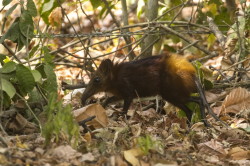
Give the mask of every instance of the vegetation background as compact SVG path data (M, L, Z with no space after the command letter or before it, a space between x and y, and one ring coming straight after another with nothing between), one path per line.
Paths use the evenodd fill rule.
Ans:
M0 165L136 165L250 165L250 78L250 0L244 0L130 0L113 1L109 0L1 0L0 5L0 25L1 29L0 50ZM200 122L199 114L195 114L192 127L187 126L183 113L156 97L152 97L148 99L139 99L133 103L128 113L133 118L127 119L116 115L122 107L119 103L115 103L104 109L101 105L92 103L102 103L106 95L102 94L95 95L83 109L80 103L81 95L88 81L91 74L98 66L102 60L108 58L118 63L143 58L161 53L174 54L179 54L186 57L196 66L198 74L206 90L206 96L214 112L231 127L227 127L208 116L206 117L213 127L207 128ZM190 105L194 111L200 109L195 105Z

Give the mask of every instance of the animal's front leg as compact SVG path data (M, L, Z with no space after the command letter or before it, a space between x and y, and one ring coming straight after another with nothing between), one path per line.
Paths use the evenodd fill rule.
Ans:
M121 99L121 98L114 96L107 98L102 104L102 105L104 108L109 104L117 101Z
M124 113L122 114L127 114L129 108L133 99L134 98L129 97L125 97L127 98L124 98L124 103L122 112Z

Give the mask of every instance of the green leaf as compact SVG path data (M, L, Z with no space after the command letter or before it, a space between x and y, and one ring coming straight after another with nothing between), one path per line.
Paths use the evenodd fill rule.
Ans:
M216 16L218 12L217 7L217 5L213 3L211 5L210 3L207 7L214 17L215 16Z
M44 65L46 64L42 63L40 63L36 65L35 69L39 71L42 76L42 78L46 79L47 77L44 71Z
M58 101L57 98L57 93L50 93L50 95L48 101L49 101L47 109L45 112L47 117L46 118L47 120L42 129L42 133L45 138L45 144L48 145L51 141L57 142L59 141L59 137L63 136L62 135L66 136L64 139L74 147L78 144L79 134L79 126L75 121L72 114L72 107L69 105L63 106L62 101Z
M144 10L145 4L144 0L140 0L138 1L137 12L137 16L139 19Z
M90 0L91 4L93 8L93 9L97 9L98 7L102 5L102 1L100 0Z
M177 6L183 3L183 0L173 0L175 1L171 1L170 0L171 4L172 7Z
M12 0L3 0L2 3L3 6L5 6L9 4L9 2L10 4Z
M37 16L37 10L34 2L32 1L34 0L28 0L27 3L27 9L30 15L34 17Z
M216 37L212 34L210 34L207 39L208 48L209 48L214 45L215 41L216 41Z
M24 36L30 38L30 40L33 36L34 27L32 17L28 11L24 10L21 15L20 19L19 26L21 32Z
M1 90L5 91L8 95L11 99L15 94L16 92L16 90L12 84L7 80L3 78L0 79L1 83Z
M9 108L11 104L11 100L9 96L6 92L5 93L4 91L2 96L0 96L0 101L4 101L2 103L5 108Z
M47 77L47 79L44 83L44 87L47 91L48 92L57 92L57 81L55 71L54 73L52 65L46 64L44 67L44 71Z
M217 4L215 5L219 6L223 4L221 0L210 0L206 3L211 4Z
M210 80L206 79L204 79L203 82L204 86L206 90L209 90L213 88L213 84Z
M40 45L37 45L33 47L32 48L29 54L29 56L30 58L34 56L35 52L38 50L39 46Z
M16 74L19 84L20 88L26 92L31 92L35 85L35 80L31 71L26 67L20 64L17 65Z
M29 93L29 97L28 102L39 102L43 101L43 96L42 98L41 92L40 94L37 88L35 88L30 92Z
M35 82L40 82L42 78L42 76L39 71L35 70L31 70L32 73L35 80Z
M44 46L46 47L43 47L44 55L44 59L46 63L52 63L52 62L54 58L49 52L51 51L47 48L49 47Z
M5 60L7 56L3 54L0 54L0 62L3 67L4 63L3 60L4 62L4 58Z
M54 7L55 0L49 0L45 1L42 5L41 15L42 15L47 12L52 11Z
M22 46L26 45L26 42L28 44L30 40L26 40L26 38L20 31L18 38L17 42L16 42L18 45L18 51L19 51L24 47Z
M41 7L39 11L41 16L46 24L49 24L48 18L50 14L53 9L59 6L58 3L58 1L56 0L44 0L44 2L43 2ZM62 4L62 1L61 2Z
M12 72L16 70L16 63L15 63L11 61L5 64L4 65L1 71L1 73L8 73Z
M215 24L220 25L225 25L227 26L219 26L219 30L222 31L229 31L227 30L231 27L227 25L233 25L232 24L232 23L226 7L221 6L220 9L219 14L214 17L214 20Z
M16 42L16 41L18 38L20 32L19 31L19 26L17 21L19 20L18 17L15 21L10 27L6 33L2 36L0 40L0 44L6 39L8 39L14 42Z
M13 5L5 14L5 17L7 17L14 11L18 4Z

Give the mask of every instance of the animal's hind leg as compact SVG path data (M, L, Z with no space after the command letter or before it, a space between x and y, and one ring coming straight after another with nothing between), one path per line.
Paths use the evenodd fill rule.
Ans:
M204 94L204 92L200 83L198 79L196 77L195 81L198 92L200 96L200 100L202 103L203 107L207 108L208 113L215 119L218 121L219 121L224 125L227 127L229 126L226 124L226 123L219 119L219 117L213 112L208 103Z
M192 116L193 112L184 104L180 104L176 107L178 107L184 111L186 115L188 122L189 126L191 123Z
M194 102L198 104L199 104L200 108L201 118L205 125L206 126L210 126L210 125L207 120L206 118L205 111L205 107L200 97L194 96L190 96L189 101L190 102Z

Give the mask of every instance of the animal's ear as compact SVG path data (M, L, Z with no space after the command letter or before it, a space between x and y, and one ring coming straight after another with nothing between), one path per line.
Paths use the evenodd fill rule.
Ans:
M99 69L103 74L107 74L111 73L111 72L113 65L112 61L110 59L106 59L102 61L99 67Z

